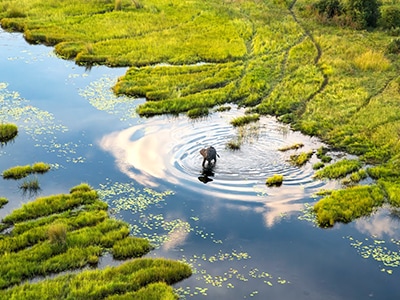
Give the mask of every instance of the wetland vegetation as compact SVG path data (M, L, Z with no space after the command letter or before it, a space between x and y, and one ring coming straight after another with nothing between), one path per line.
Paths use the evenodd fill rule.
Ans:
M192 275L189 265L165 259L146 259L141 257L153 248L148 240L131 236L127 223L110 218L107 211L108 205L99 199L97 192L85 183L71 189L69 194L56 195L38 198L34 202L27 203L2 219L2 232L0 242L1 269L0 274L0 299L29 299L33 298L50 299L64 299L68 298L81 299L103 299L107 297L133 297L137 294L148 294L157 297L161 295L173 299L175 294L169 285ZM116 259L140 258L125 262L120 267L112 267L102 270L88 270L97 265L100 258L109 253ZM78 270L86 267L84 271L48 279L35 283L21 283L39 276L47 276L69 270ZM8 233L3 232L8 229Z
M27 42L51 45L59 56L87 66L98 64L130 67L112 88L115 94L144 98L148 100L137 108L138 115L145 117L186 112L190 118L207 116L213 107L234 103L247 108L247 114L235 122L240 126L259 115L275 115L281 121L306 134L319 137L332 147L356 155L357 159L345 159L332 163L326 149L318 149L317 156L320 160L315 177L319 179L347 179L356 184L369 176L375 182L366 186L343 186L342 190L329 192L313 208L320 226L332 226L337 222L347 223L359 217L368 215L385 203L398 207L400 138L400 71L400 4L395 1L321 1L308 0L286 1L164 1L92 0L86 1L0 0L0 22L4 29L23 32ZM84 185L68 194L38 199L5 217L3 226L12 228L11 234L2 236L3 249L1 288L6 288L35 276L94 265L104 251L109 251L119 259L143 255L152 248L144 241L129 237L127 225L108 218L105 204L98 200L95 191ZM69 296L78 298L86 292L75 288L86 277L101 278L137 268L129 263L117 268L89 271L39 283L16 286L2 292L8 296L21 295L28 289L31 293L65 291L63 295L51 295L55 297ZM121 287L125 293L144 293L154 291L171 296L171 289L160 282L140 290L142 283L156 276L144 270L137 284ZM171 283L191 275L188 268L179 263L162 261L165 276L156 280ZM21 166L3 172L3 178L22 178L33 172L42 172L30 166ZM113 295L115 287L107 281L97 285L92 295ZM18 134L17 127L0 127L2 143L13 139ZM311 158L312 152L305 152L292 158L300 167ZM242 138L227 145L232 149L240 149ZM157 265L158 261L144 260L137 264L148 265ZM26 261L27 253L39 260ZM122 284L131 281L121 275Z
M274 175L268 178L267 177L266 184L269 186L280 186L282 184L284 177L283 175L278 174L274 174Z
M19 166L15 166L3 171L2 175L4 179L20 179L26 177L31 174L36 173L41 174L45 173L50 170L51 166L50 165L43 162L38 162L31 165Z
M18 127L14 124L0 124L0 144L5 144L10 141L14 139L17 136L18 132Z

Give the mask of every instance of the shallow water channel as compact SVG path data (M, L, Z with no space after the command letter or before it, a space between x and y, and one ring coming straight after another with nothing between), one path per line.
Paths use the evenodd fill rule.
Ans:
M396 212L383 208L371 217L362 219L347 225L340 224L331 229L316 228L306 207L318 200L314 193L319 190L337 187L339 183L313 180L312 162L300 168L290 165L287 158L295 152L281 152L279 148L299 143L306 145L300 151L316 150L322 145L318 140L291 131L288 126L279 123L273 118L264 117L244 135L248 137L239 151L230 151L225 148L226 143L237 135L237 131L228 123L235 117L243 115L243 111L233 106L229 112L217 112L204 119L193 121L184 116L175 117L165 116L142 119L135 115L135 108L143 99L116 98L110 90L117 78L125 73L126 69L112 69L105 67L84 68L55 57L50 47L26 44L21 34L0 32L0 106L2 122L16 122L20 131L15 140L0 148L0 170L41 161L52 164L52 170L46 174L37 176L41 189L38 194L23 194L19 188L20 181L0 180L0 196L8 198L9 202L0 212L1 218L22 204L41 196L70 192L70 188L83 182L90 183L110 205L110 213L132 225L132 234L149 238L156 247L148 257L166 257L189 262L195 271L190 278L175 285L182 297L188 299L398 299L400 295L400 223ZM221 156L211 174L202 171L199 149L212 144ZM274 174L284 174L283 186L276 188L266 188L265 179ZM116 263L105 257L100 266ZM329 153L336 159L343 154Z

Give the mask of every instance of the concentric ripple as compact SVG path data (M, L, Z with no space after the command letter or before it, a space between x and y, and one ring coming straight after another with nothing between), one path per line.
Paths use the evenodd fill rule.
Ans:
M227 148L227 142L237 139L239 129L234 128L230 123L233 118L244 115L243 110L235 108L228 112L215 113L205 119L193 121L184 116L175 118L167 117L159 117L148 119L143 123L105 136L100 142L101 147L115 156L117 165L121 171L143 185L155 187L164 182L183 187L205 195L215 196L221 198L245 201L266 201L259 196L273 195L287 199L295 198L300 195L304 196L305 189L313 189L321 187L324 183L312 179L313 172L312 164L308 163L302 167L295 167L288 162L290 155L294 154L297 150L292 150L284 152L278 149L298 143L303 143L304 147L297 151L301 152L315 150L322 146L317 140L292 131L285 125L281 124L271 117L262 117L259 122L247 126L245 132L241 134L244 140L240 150L231 150ZM202 157L199 152L203 148L213 145L220 156L214 168L202 168ZM275 174L280 174L284 176L284 184L279 188L267 188L264 180Z

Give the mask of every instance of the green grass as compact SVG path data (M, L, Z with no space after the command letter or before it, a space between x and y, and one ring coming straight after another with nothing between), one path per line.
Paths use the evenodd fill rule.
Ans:
M109 299L175 299L176 296L169 285L181 280L191 275L191 271L189 267L179 262L165 259L154 259L144 258L142 259L129 261L117 267L110 267L100 270L87 270L83 271L78 274L62 275L53 279L49 279L36 283L27 283L0 292L0 296L6 299L37 299L104 299L104 297L111 297Z
M291 145L282 147L278 149L278 150L283 152L291 150L297 150L303 147L305 145L302 143L298 143Z
M254 114L277 116L279 120L291 124L292 128L309 135L319 137L333 149L360 156L360 161L370 164L368 174L372 179L400 180L397 163L400 153L398 140L400 107L400 63L398 59L398 17L391 18L388 9L396 13L400 8L400 3L384 1L382 9L382 18L377 22L383 26L366 31L352 30L352 22L339 18L330 22L315 13L313 0L281 1L221 1L214 0L185 2L174 0L110 1L0 0L0 22L4 29L22 31L27 41L55 46L55 53L83 65L103 64L111 66L129 66L129 71L121 77L113 88L115 93L147 99L136 109L140 116L147 117L162 114L177 114L190 111L189 116L198 117L214 107L234 103L245 107ZM329 163L331 158L322 153L320 158L323 163ZM344 178L346 172L339 172L332 178Z
M66 244L67 232L67 227L65 224L59 223L54 223L50 225L47 232L49 239L50 243L55 244L62 244L62 245Z
M17 136L18 132L18 127L14 124L0 124L0 144L2 143L6 143L12 140Z
M329 163L332 159L330 156L326 155L329 149L324 147L321 147L317 149L317 153L316 155L321 161L321 162L325 163Z
M50 165L42 162L39 162L32 165L18 166L13 167L3 171L2 175L4 179L20 179L26 177L31 174L33 173L37 173L41 174L46 172L50 170Z
M318 162L314 164L313 163L313 168L314 170L318 170L326 166L325 165L323 162Z
M230 150L240 150L242 144L242 140L239 138L235 139L232 139L226 143L226 148Z
M8 203L8 199L4 197L0 197L0 208L1 208Z
M22 182L19 187L24 193L28 192L32 194L40 190L40 187L39 182L37 178L29 178L31 179L27 179Z
M329 165L315 173L314 177L320 179L326 178L331 179L335 179L342 178L351 173L357 171L361 168L362 164L359 160L351 159L344 159L342 160L337 162L331 165Z
M0 234L0 299L67 299L98 299L105 296L132 295L151 289L155 298L159 299L160 295L173 296L173 289L168 286L191 275L191 270L189 266L180 262L163 259L140 258L152 249L148 240L130 236L128 224L108 217L107 205L93 205L101 202L96 192L85 183L71 189L71 193L38 198L34 201L24 204L22 208L15 210L3 219L2 227L10 226L10 234ZM109 251L115 259L137 259L123 263L118 267L72 273L45 280L38 283L22 283L38 276L44 276L70 270L75 270L90 266L95 267L102 255ZM161 285L160 289L151 287L152 283Z
M260 115L258 114L252 114L250 115L246 115L234 118L230 122L234 127L238 127L243 126L252 122L256 122L259 121L260 117Z
M290 156L290 160L289 162L295 166L299 166L298 167L302 166L308 162L311 158L313 154L313 151L308 151L310 152L302 152L299 154L294 154Z
M195 119L208 116L209 112L209 109L205 107L203 108L195 108L191 109L187 112L187 116L192 119Z
M283 175L275 174L274 175L266 179L266 185L271 187L272 186L278 186L282 185L283 179L284 179Z
M37 162L32 165L32 173L44 173L50 170L51 166L50 165L43 162Z
M125 259L133 257L139 257L149 252L152 248L148 241L145 239L133 237L128 237L124 239L117 242L113 245L112 251L114 259Z
M383 192L377 185L373 186L359 186L337 191L332 191L332 193L324 198L314 205L314 210L317 216L318 224L323 227L332 227L337 222L347 223L353 221L353 220L362 216L369 216L376 208L381 206L384 202L385 196Z

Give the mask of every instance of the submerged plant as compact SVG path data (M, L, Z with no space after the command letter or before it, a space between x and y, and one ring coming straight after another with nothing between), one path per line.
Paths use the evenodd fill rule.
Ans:
M29 178L31 179L27 179L22 182L19 187L23 192L24 194L29 193L29 195L33 195L37 194L40 189L40 187L39 182L37 178Z

